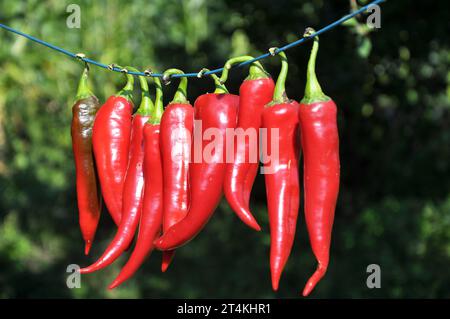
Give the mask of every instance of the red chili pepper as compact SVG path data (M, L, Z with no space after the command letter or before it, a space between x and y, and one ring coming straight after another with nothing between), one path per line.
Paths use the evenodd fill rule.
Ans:
M124 188L123 203L123 213L121 222L114 238L100 258L93 264L80 270L80 273L89 273L104 268L113 262L119 257L122 252L126 250L133 240L140 216L141 212L144 181L143 176L143 169L144 151L142 146L143 142L143 126L150 116L153 106L149 96L147 80L143 76L139 76L142 92L142 99L141 104L133 119L133 133L131 138L130 157ZM137 71L137 70L130 68L130 70Z
M154 78L157 89L154 111L150 120L144 127L144 182L145 180L142 210L138 234L135 247L129 259L115 280L110 284L109 289L113 289L131 277L139 268L152 251L154 246L153 241L159 233L162 225L163 193L163 183L162 162L160 148L160 121L163 113L162 90L159 78Z
M300 193L298 164L299 160L299 129L298 110L299 104L295 101L287 99L285 88L285 82L288 70L288 62L284 52L279 52L282 62L282 67L275 88L272 102L267 104L262 114L262 127L267 129L267 144L262 143L263 154L272 157L269 164L268 159L264 159L264 172L266 187L271 240L270 259L270 264L273 290L277 290L282 272L290 254L294 240L299 206L299 197ZM278 136L275 135L278 130Z
M124 183L129 157L129 146L131 130L131 123L133 107L133 103L131 99L131 95L133 88L134 80L132 75L127 74L127 82L124 88L118 93L108 98L108 99L98 112L93 127L93 148L103 197L108 210L116 225L119 225L122 212L122 196Z
M308 281L303 291L303 296L308 296L315 286L325 274L328 266L331 237L335 208L339 190L340 167L339 152L339 140L337 122L337 108L333 100L323 93L315 73L315 65L319 42L318 37L315 37L307 70L307 80L304 97L300 105L299 117L302 131L301 139L304 157L305 218L313 252L318 262L317 269ZM304 36L312 35L315 31L308 28Z
M259 62L255 62L250 65L249 75L242 84L239 91L239 111L237 128L241 128L249 137L242 141L235 138L234 147L234 161L227 164L224 185L224 193L227 200L231 207L243 222L252 228L258 231L261 229L250 211L249 205L250 195L257 172L259 164L259 129L261 125L261 115L265 105L272 100L274 88L274 82L270 76ZM226 63L221 78L221 82L224 83L227 77L229 69L235 64L254 59L250 56L243 56L231 59ZM249 141L253 133L254 141Z
M193 128L194 110L187 99L187 77L182 77L178 88L173 99L167 106L162 116L161 123L160 143L163 167L164 189L163 218L163 234L171 227L182 220L186 215L188 211L190 202L189 185L189 166ZM163 251L162 271L165 272L170 264L174 256L175 250ZM166 77L174 74L183 74L182 70L170 69L163 73Z
M99 101L91 91L88 85L88 68L85 68L79 83L76 99L76 101L72 108L72 121L71 130L72 144L76 170L76 185L80 227L85 244L85 254L88 255L94 238L99 221L101 210L101 198L92 149L92 128L96 113L100 106Z
M238 95L229 94L225 87L221 84L217 76L213 74L212 76L216 84L216 90L212 93L205 94L198 97L194 104L194 118L201 121L201 127L196 126L194 129L194 141L192 151L194 158L189 168L191 191L191 204L187 216L181 221L168 229L163 236L155 241L156 247L161 250L171 250L183 245L196 236L206 224L218 205L221 199L226 166L225 155L225 144L226 128L235 128L237 120L237 112L239 101ZM203 140L204 134L207 129L211 129L220 134L211 136L215 138L216 146L211 157L205 160L203 153L207 153L211 146L207 147L207 145L213 142ZM201 134L202 142L201 152L203 154L201 159L196 158L195 151L195 143L197 134Z

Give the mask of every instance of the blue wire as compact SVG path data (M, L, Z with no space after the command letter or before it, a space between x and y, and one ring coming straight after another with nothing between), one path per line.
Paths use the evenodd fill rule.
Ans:
M97 61L84 57L78 55L59 47L10 27L0 23L0 27L8 31L24 37L68 56L74 58L78 59L86 63L91 64L106 69L117 72L123 72L125 69L111 65L107 65ZM359 14L365 11L370 7L381 3L387 0L375 0L370 3L324 27L313 34L283 46L283 47L274 49L273 55L299 45L314 38L315 37L332 29ZM243 67L252 63L272 56L272 53L266 53L255 58L233 66L233 68ZM159 77L163 77L163 74L159 73L152 73L150 74L142 72L127 71L128 74L144 76ZM171 75L172 78L185 77L198 77L200 73L186 73L184 74L175 74ZM206 75L215 74L223 71L223 67L218 69L210 70L206 72L202 73L202 75Z

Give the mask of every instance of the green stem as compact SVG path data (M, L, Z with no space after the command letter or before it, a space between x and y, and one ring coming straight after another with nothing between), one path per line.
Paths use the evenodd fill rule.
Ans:
M153 113L149 121L152 124L159 124L161 120L162 115L164 111L163 106L163 96L162 85L161 81L159 77L153 77L156 89L155 103L154 106Z
M127 80L126 85L115 95L123 97L132 102L132 94L134 86L134 79L133 75L126 73L125 73ZM117 65L116 65L117 67L121 68L123 68Z
M301 102L304 104L310 104L321 101L327 101L331 99L324 94L320 85L317 78L315 71L316 60L319 46L319 38L315 36L313 43L307 68L307 77L305 89L305 93L304 97ZM305 37L306 36L315 32L315 31L309 27L305 33Z
M152 114L154 106L150 96L148 83L146 77L144 76L138 76L140 82L141 90L141 102L136 112L136 113L141 115L144 116L149 116ZM127 67L127 69L135 72L139 72L140 71L133 67Z
M77 101L83 99L87 98L94 95L91 90L89 86L88 76L89 72L89 70L86 66L79 81L76 98Z
M224 85L216 74L210 74L210 75L214 81L215 85L215 91L212 93L217 94L225 94L229 93L225 85ZM205 68L201 70L204 72L208 72L210 70Z
M286 102L288 99L285 89L285 84L288 72L288 62L287 57L285 53L281 51L281 52L277 53L281 58L281 62L282 64L280 72L278 77L276 83L274 91L273 100L272 102L275 104Z
M169 103L187 104L189 103L187 99L187 89L188 81L187 77L180 77L180 82L176 92L171 102ZM165 71L163 75L165 76L163 77L168 77L173 74L184 74L184 72L178 69L176 69L172 68Z
M269 78L270 76L264 69L262 65L259 61L254 61L256 62L250 63L249 74L246 80L254 80L264 78ZM251 56L241 56L239 57L231 58L225 63L224 68L220 80L223 83L225 83L228 77L229 71L233 65L255 59Z

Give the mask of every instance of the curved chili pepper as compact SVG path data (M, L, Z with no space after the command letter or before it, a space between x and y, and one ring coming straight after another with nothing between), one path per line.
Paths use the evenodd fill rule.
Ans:
M149 96L147 81L143 76L139 76L140 80L142 92L142 101L133 122L133 134L131 143L130 164L127 173L127 180L123 190L127 192L123 197L124 198L123 209L123 216L115 236L102 255L95 263L87 267L80 269L80 273L89 273L104 268L116 260L120 255L124 251L128 248L132 241L138 224L141 212L143 181L143 165L144 155L142 147L143 133L143 121L142 117L149 117L152 107L152 103Z
M280 278L291 251L295 235L298 214L300 193L298 164L300 155L298 110L299 104L295 101L287 99L285 88L285 82L288 70L288 62L284 52L279 52L282 62L282 67L275 88L272 102L267 104L262 114L262 127L267 129L267 143L262 143L263 154L273 157L271 162L264 161L264 174L265 178L271 239L270 262L272 285L275 292L278 288ZM276 151L273 147L278 147L278 158L276 158ZM275 131L279 132L277 137Z
M323 93L315 73L315 65L319 42L318 37L315 37L307 69L307 80L304 97L301 101L299 115L302 133L301 139L304 156L305 219L313 252L318 262L317 269L308 281L303 291L303 296L307 296L324 275L328 267L331 236L335 210L339 189L340 168L339 151L339 140L337 122L337 108L333 100ZM309 29L305 32L305 36L313 34L315 30Z
M227 128L235 128L237 120L237 111L239 103L239 97L229 93L221 83L217 76L212 74L217 89L212 93L205 94L198 97L194 104L194 119L201 121L201 125L194 128L194 141L192 151L194 158L189 168L191 191L191 205L185 218L167 230L163 236L155 241L155 246L161 250L172 250L185 244L200 232L214 212L221 199L226 166L225 157L225 137ZM211 129L220 134L212 136L216 146L211 157L207 159L203 158L204 151L211 148L210 141L205 141L203 137L206 130ZM201 159L197 158L195 150L195 140L199 134L202 139L201 148Z
M194 119L194 110L188 101L186 96L187 88L187 78L182 77L178 88L173 99L167 106L162 116L161 123L160 144L163 167L164 189L163 214L163 234L171 227L182 220L186 215L188 211L190 202L189 185L189 166ZM170 264L174 256L175 250L163 251L163 259L161 268L164 273ZM163 73L167 76L174 74L183 74L182 70L170 69Z
M239 95L239 108L237 128L240 128L251 136L253 131L255 139L252 143L249 138L239 142L235 137L234 146L234 161L227 164L224 183L224 193L227 200L231 207L242 221L255 230L260 231L261 229L250 211L249 206L250 195L257 172L259 163L259 129L261 125L261 115L265 105L272 100L274 88L274 82L270 76L259 62L255 62L250 65L249 75L240 86ZM235 64L254 59L250 56L243 56L228 60L225 65L221 78L221 82L224 83L228 74L228 70Z
M160 121L163 113L162 90L159 78L154 78L157 90L154 111L149 122L144 125L144 182L145 180L143 203L138 235L134 249L129 259L115 280L110 284L109 289L113 289L131 277L135 273L152 251L154 247L153 242L156 237L159 233L162 225L163 193L163 183L162 164L160 148Z
M119 225L122 212L122 196L124 183L129 157L129 146L131 130L131 123L133 108L133 103L131 99L132 90L133 90L134 79L132 75L126 74L127 78L127 82L124 88L119 92L108 99L98 112L94 122L93 131L93 148L103 197L108 210L116 225Z
M137 224L139 220L142 207L143 191L144 184L143 167L144 154L143 143L143 131L144 125L150 118L154 107L150 97L148 85L146 78L140 75L139 77L142 93L141 104L132 118L132 126L129 153L129 160L123 190L122 217L121 225L128 225L127 233L134 234ZM135 68L129 68L130 70L137 71Z
M71 129L72 145L76 171L76 186L80 228L85 242L85 254L88 255L96 232L100 217L101 209L101 199L99 185L97 179L92 147L92 129L95 117L100 105L98 99L91 91L88 85L88 69L86 66L80 80L75 103L72 108L72 120Z

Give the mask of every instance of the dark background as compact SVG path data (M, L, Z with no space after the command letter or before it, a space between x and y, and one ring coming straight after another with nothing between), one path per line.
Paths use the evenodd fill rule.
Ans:
M450 138L449 7L446 1L391 1L381 5L381 28L375 31L368 28L364 16L321 36L317 72L324 91L335 100L339 108L342 178L335 223L329 272L311 295L317 298L450 298ZM99 256L116 231L105 211L90 257L83 256L83 244L78 227L70 137L70 112L83 64L0 29L0 297L74 297L122 298L197 297L297 297L315 268L301 208L294 248L281 280L279 293L272 292L269 271L269 235L263 178L259 175L253 193L252 208L263 229L261 233L253 232L240 222L224 201L202 233L188 245L180 249L167 274L160 273L161 253L154 253L132 280L112 292L106 289L125 261L125 256L103 271L82 277L80 290L66 287L66 267L70 264L88 265ZM297 40L308 26L319 28L350 12L356 1L249 0L245 1L206 0L98 1L7 1L0 2L0 22L75 52L83 52L89 57L106 63L131 64L142 70L149 66L158 71L173 67L196 73L203 67L216 68L231 56L264 53L268 48ZM310 47L309 43L288 51L290 66L287 87L288 96L299 101L304 94L305 70ZM124 84L123 75L92 67L91 75L97 96L103 101ZM189 83L189 97L192 103L198 95L214 89L211 79L192 79ZM77 2L81 9L81 29L68 29L66 6ZM370 263L381 266L381 289L368 289L366 268ZM236 93L247 69L232 71L227 87ZM280 68L278 58L262 61L274 77ZM173 95L175 84L165 89L167 103Z

